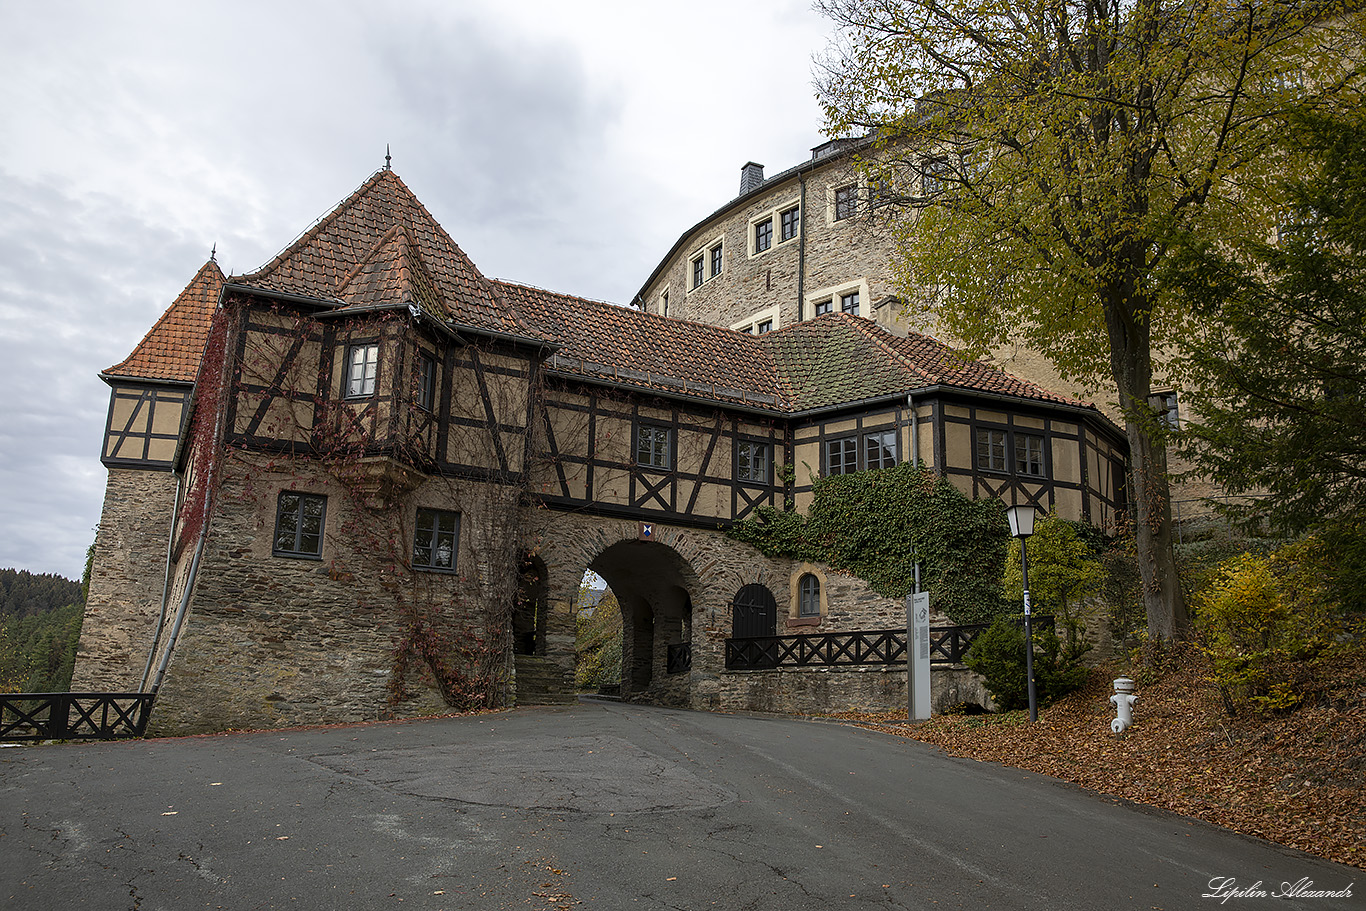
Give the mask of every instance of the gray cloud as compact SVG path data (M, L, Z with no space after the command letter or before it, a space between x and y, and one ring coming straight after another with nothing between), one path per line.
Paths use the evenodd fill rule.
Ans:
M773 171L800 160L818 130L806 74L823 29L800 0L752 11L744 31L707 26L736 16L725 0L697 0L684 19L672 7L587 1L506 0L498 5L416 2L392 8L353 0L200 4L155 0L22 4L0 1L10 39L0 62L0 290L0 565L77 576L98 517L105 478L98 457L109 392L95 374L125 357L206 259L215 241L224 271L244 273L261 265L383 164L385 142L393 143L395 169L486 274L624 303L682 230L733 194L744 159L766 155ZM749 92L757 72L772 77L758 99Z

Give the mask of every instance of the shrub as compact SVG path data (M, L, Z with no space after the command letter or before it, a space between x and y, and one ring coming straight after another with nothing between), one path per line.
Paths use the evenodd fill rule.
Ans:
M1197 625L1202 637L1202 646L1211 659L1213 678L1230 716L1245 704L1260 712L1291 709L1303 699L1296 685L1294 664L1312 656L1331 641L1338 606L1332 595L1331 552L1318 539L1310 538L1281 547L1270 555L1244 554L1223 562L1209 584L1195 599Z
M1028 697L1023 628L1014 619L999 617L975 639L965 661L968 667L985 678L985 684L1000 710L1007 711L1028 707ZM1034 670L1036 697L1039 706L1046 706L1085 683L1087 671L1073 659L1066 659L1060 655L1059 641L1053 630L1034 630Z

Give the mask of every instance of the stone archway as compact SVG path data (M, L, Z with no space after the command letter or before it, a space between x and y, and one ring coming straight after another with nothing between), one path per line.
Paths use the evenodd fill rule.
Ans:
M646 699L663 704L687 705L689 700L689 674L675 662L669 662L670 649L691 648L693 599L688 588L696 585L696 574L686 560L670 546L647 540L624 540L608 546L593 558L587 567L607 581L622 610L623 643L621 693L624 698Z

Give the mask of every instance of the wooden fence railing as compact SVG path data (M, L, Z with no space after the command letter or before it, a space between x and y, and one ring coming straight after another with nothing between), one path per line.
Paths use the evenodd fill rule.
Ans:
M79 740L105 740L144 736L154 696L146 693L64 693L20 694L0 694L0 741Z
M725 665L728 670L757 670L785 667L904 664L906 660L906 629L838 632L777 637L731 638L725 640ZM930 628L931 663L936 664L958 664L962 662L973 641L990 624L973 624ZM1046 615L1033 618L1036 629L1052 626L1053 618Z

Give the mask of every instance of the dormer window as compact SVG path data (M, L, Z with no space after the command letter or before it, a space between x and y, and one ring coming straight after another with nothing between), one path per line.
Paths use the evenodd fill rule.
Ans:
M348 351L345 393L345 398L360 398L372 396L375 391L377 373L378 351L378 344L352 345Z

